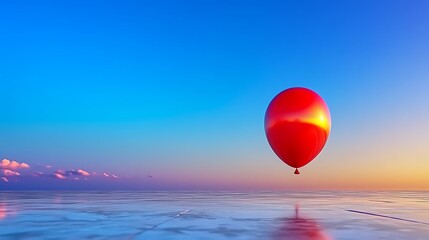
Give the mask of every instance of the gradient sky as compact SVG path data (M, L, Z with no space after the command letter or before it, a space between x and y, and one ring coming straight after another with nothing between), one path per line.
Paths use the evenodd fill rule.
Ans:
M37 166L51 165L58 169L84 169L88 171L112 172L143 188L153 181L172 188L305 189L312 188L429 189L429 1L423 1L226 1L1 1L0 6L0 94L0 157ZM293 175L293 170L278 159L266 141L263 122L266 108L272 98L282 90L295 86L309 87L319 93L330 107L332 119L331 135L325 148L313 162L301 169L301 176ZM6 183L0 183L1 188L7 188Z

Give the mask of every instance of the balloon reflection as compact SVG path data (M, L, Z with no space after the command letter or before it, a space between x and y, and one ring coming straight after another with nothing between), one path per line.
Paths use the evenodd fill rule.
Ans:
M324 230L316 220L304 217L300 215L298 206L296 206L295 211L295 216L283 218L281 220L281 226L274 234L273 239L310 240L332 240L332 238L327 235Z
M5 213L7 213L7 209L5 204L1 203L0 204L0 220L1 220L5 218L6 218L7 214Z

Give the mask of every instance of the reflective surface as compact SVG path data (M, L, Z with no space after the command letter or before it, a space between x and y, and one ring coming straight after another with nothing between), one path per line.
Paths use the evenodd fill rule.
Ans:
M331 122L330 115L327 105L319 95L313 91L305 88L290 88L277 95L271 102L268 107L265 118L265 130L268 141L273 150L281 160L290 166L295 168L299 168L307 164L318 155L324 146L329 135Z
M429 239L429 192L251 192L245 193L223 192L116 192L0 192L0 239L293 239L297 240L344 239Z
M332 238L324 232L324 230L316 220L302 216L299 212L299 206L296 206L294 215L290 217L280 219L280 227L273 236L273 239L287 239L310 240L328 240Z

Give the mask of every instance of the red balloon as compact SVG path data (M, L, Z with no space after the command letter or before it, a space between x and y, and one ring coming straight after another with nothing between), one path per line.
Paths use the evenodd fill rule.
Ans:
M296 169L294 174L299 174L298 168L303 167L315 158L320 152L324 146L329 136L331 125L331 120L329 110L323 99L315 92L309 89L300 87L297 87L284 90L280 93L272 100L267 109L265 117L265 130L268 141L272 149L281 160L288 165Z

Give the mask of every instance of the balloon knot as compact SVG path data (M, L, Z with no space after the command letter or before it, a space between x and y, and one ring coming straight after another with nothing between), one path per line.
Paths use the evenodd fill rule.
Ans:
M297 167L294 173L295 174L300 174L299 170L298 169Z

